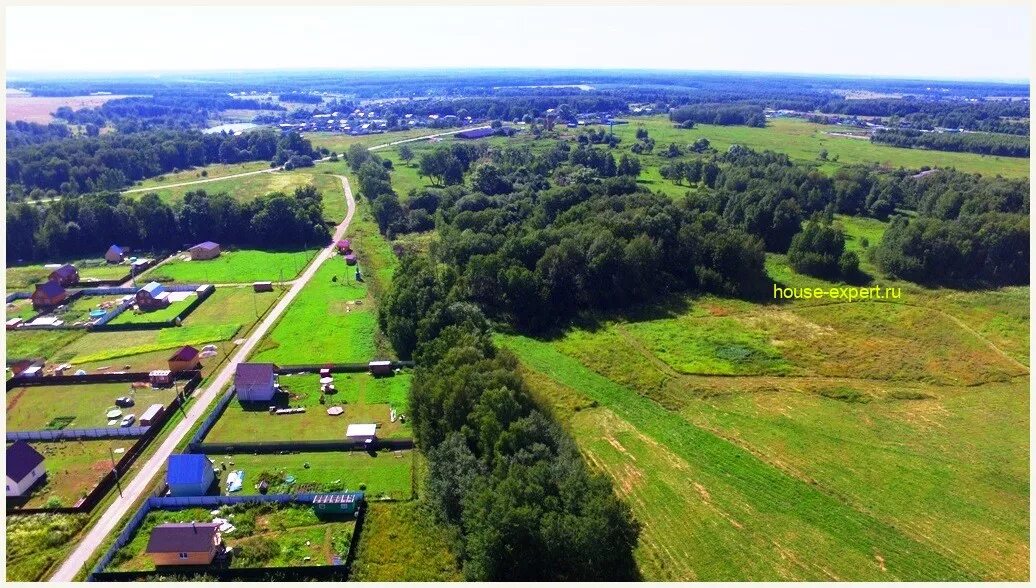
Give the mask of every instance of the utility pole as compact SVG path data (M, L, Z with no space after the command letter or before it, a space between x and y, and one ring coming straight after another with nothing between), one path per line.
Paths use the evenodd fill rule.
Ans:
M113 450L111 446L111 442L109 440L109 450L111 462L112 472L115 476L116 484L120 497L124 496L123 495L121 485L118 472L115 465L114 454Z

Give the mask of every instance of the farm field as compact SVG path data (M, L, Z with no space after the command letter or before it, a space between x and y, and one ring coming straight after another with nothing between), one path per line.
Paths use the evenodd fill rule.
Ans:
M208 283L212 284L247 283L258 281L282 281L293 280L305 267L316 253L316 249L297 251L246 250L222 251L219 257L209 260L190 261L189 255L185 252L150 270L141 276L140 280L170 281L180 283Z
M115 407L115 398L122 396L133 396L136 405L128 408L120 408L123 414L134 414L138 416L152 404L157 403L167 405L175 397L176 389L133 388L130 383L105 383L99 384L20 387L7 391L7 411L6 422L8 430L27 431L55 428L77 429L108 426L105 413ZM52 421L63 419L63 426Z
M431 509L420 500L397 503L372 503L368 506L363 531L360 537L350 579L358 582L459 581L463 580L456 557L452 552L448 532L435 522Z
M367 293L366 282L355 282L354 267L347 266L341 256L336 255L325 260L313 278L303 289L268 335L260 344L250 361L283 364L297 364L331 362L367 362L375 356L374 335L377 328L376 312Z
M211 179L270 168L270 163L265 160L232 164L213 164L166 174L140 181L134 184L130 189L147 188L160 188L171 184L189 182L204 179Z
M635 133L637 128L643 126L656 141L656 150L675 142L684 147L700 138L708 138L713 148L724 152L731 144L739 144L758 150L769 150L788 154L793 160L820 165L818 154L821 149L827 149L830 159L821 166L825 171L832 171L842 165L858 163L917 169L923 167L953 167L959 170L992 176L999 174L1007 177L1024 178L1029 176L1029 158L1007 157L901 148L876 144L863 140L831 135L826 133L845 129L788 118L769 119L765 128L738 126L699 125L692 129L675 129L667 117L631 117L629 125L616 125L613 132L622 139L618 149L625 152L636 142ZM651 155L641 160L650 165L652 159L665 160L659 155ZM837 155L837 162L829 161Z
M103 95L71 96L36 96L23 92L7 92L5 97L6 101L6 120L10 122L22 121L46 124L54 120L52 113L62 106L68 106L74 110L97 107L111 100L129 97L129 95L117 95L113 94Z
M44 456L47 474L43 482L33 488L31 497L22 506L26 508L35 508L60 505L70 507L87 495L112 468L112 452L119 449L128 450L136 440L130 439L114 439L110 440L48 442L32 442L31 445ZM124 451L114 454L117 463Z
M220 478L221 493L226 494L226 479L230 472L239 470L244 472L244 482L240 494L258 494L257 485L264 480L268 483L270 495L298 492L332 492L364 490L369 501L382 498L405 499L411 498L413 471L413 451L380 451L373 454L358 451L346 452L310 452L283 454L212 456L218 467L227 466Z
M234 551L231 568L296 566L307 565L330 565L334 556L346 558L356 522L350 520L329 522L318 519L309 505L240 504L219 509L223 518L230 516L236 529L232 532L223 534L223 542ZM114 571L154 570L154 565L145 552L151 529L163 523L201 521L211 521L213 516L208 509L191 508L177 511L153 511L148 514L141 527L130 542L119 552L108 569Z
M405 403L410 375L404 374L389 378L374 378L366 374L339 373L333 375L337 392L326 396L325 403L321 403L319 375L311 374L278 377L281 387L289 392L275 397L273 404L278 406L305 407L307 412L282 415L270 415L267 402L256 406L233 400L204 440L210 442L320 440L343 440L349 423L377 423L377 437L388 439L412 437L410 426L399 421L391 422L390 415L391 409L394 405L399 413L406 415ZM344 413L337 416L327 415L326 409L333 406L342 406Z
M565 423L589 461L612 478L617 491L629 501L643 529L636 555L642 574L648 580L1017 579L1028 577L1028 365L1028 287L986 292L954 292L905 286L902 303L794 303L762 305L713 297L696 298L657 317L617 319L549 341L501 335L498 341L518 354L535 395ZM843 218L851 236L872 238L881 228ZM791 274L781 256L771 256L767 265L814 285L831 284Z

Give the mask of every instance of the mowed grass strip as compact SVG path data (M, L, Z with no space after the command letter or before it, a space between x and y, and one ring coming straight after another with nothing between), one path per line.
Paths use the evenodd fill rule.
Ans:
M151 404L168 404L176 394L174 389L133 388L130 383L107 383L99 384L19 387L7 392L7 413L6 422L8 430L17 431L43 430L51 420L60 417L70 417L74 419L64 427L70 429L107 427L106 411L115 407L115 398L122 396L132 396L135 400L135 406L120 409L124 415L133 413L139 417Z
M306 285L261 344L250 361L283 364L300 364L330 362L367 362L375 356L374 335L377 328L376 311L366 299L366 284L354 281L354 268L346 265L343 257L335 255L324 261L314 276Z
M515 351L526 366L592 399L630 425L653 444L659 444L688 465L679 475L693 478L705 488L720 517L702 520L689 516L681 518L689 540L697 541L696 551L704 561L695 579L707 580L738 579L828 580L833 579L880 580L935 580L972 579L980 577L932 547L907 536L894 527L829 494L809 482L778 469L735 444L695 425L660 405L606 379L546 343L522 337L500 336L498 342ZM716 529L739 537L738 550L733 553L714 538ZM651 507L663 509L670 505L663 502ZM736 567L725 563L736 557Z
M208 442L228 442L314 440L344 440L347 426L351 423L374 423L378 425L377 435L381 438L411 438L410 424L403 424L399 419L391 421L391 405L380 401L387 399L381 384L371 376L363 373L347 374L334 374L334 383L338 392L324 396L324 404L320 402L319 376L314 374L280 376L279 383L286 392L275 396L272 402L248 403L233 400L204 440ZM270 405L281 407L305 407L307 412L278 415L268 413ZM338 405L344 409L343 415L327 415L327 409ZM366 396L373 383L376 391L374 402L367 401Z
M245 476L241 491L233 494L255 495L260 493L256 485L266 480L271 494L299 492L335 492L360 490L362 485L370 500L386 498L401 500L410 499L412 487L412 451L382 451L371 453L360 451L338 452L307 452L283 454L212 456L221 471L220 480L221 493L226 493L226 480L231 471L243 471ZM290 475L294 482L286 481Z
M74 364L90 363L162 350L172 349L187 345L197 346L231 339L242 327L238 324L196 325L166 328L157 330L122 332L99 332L87 334L64 349L56 355L55 360L67 360Z
M212 284L245 283L260 281L283 281L292 280L306 267L318 250L312 249L296 251L269 251L244 249L222 251L219 257L209 260L183 260L190 254L184 253L151 270L139 279L140 281L149 280L171 281L179 283Z

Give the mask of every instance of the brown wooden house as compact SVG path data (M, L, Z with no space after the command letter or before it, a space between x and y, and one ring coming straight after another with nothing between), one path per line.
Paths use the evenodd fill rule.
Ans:
M43 284L37 284L31 298L34 309L50 307L58 305L65 301L68 297L68 293L57 281L49 281Z
M79 275L77 270L72 264L64 264L49 274L49 280L58 282L61 286L65 287L73 285L79 282Z
M181 348L168 359L168 364L169 370L175 372L193 370L200 368L200 354L199 350L192 346L188 345Z
M159 525L152 530L146 550L156 566L211 565L216 556L223 548L219 526L214 523L168 523Z

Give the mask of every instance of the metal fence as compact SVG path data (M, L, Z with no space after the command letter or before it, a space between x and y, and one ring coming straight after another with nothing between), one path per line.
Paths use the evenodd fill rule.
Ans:
M26 431L6 431L6 442L12 442L20 440L31 441L46 441L92 439L124 439L141 437L147 434L151 426L137 426L133 427L112 427L81 429L69 429Z
M132 382L144 382L149 381L149 372L123 372L114 373L50 376L44 376L29 378L23 378L15 377L7 380L7 388L18 387L51 386L82 384ZM185 371L172 372L171 376L173 380L192 380L200 377L200 370L189 370Z
M204 438L222 415L235 394L235 390L232 388L220 399L215 408L204 421L192 437L188 447L194 446L201 443ZM188 453L194 453L189 450Z

